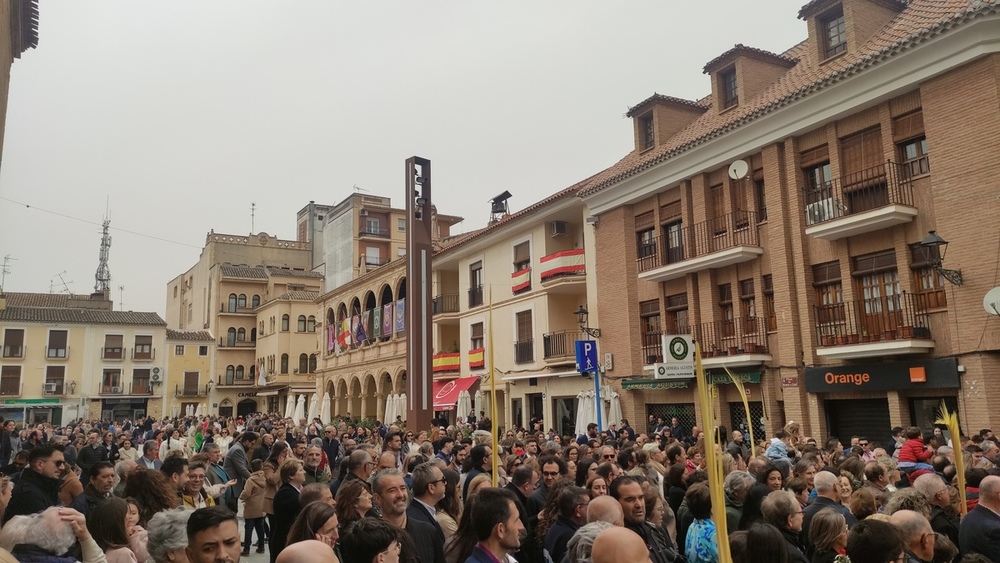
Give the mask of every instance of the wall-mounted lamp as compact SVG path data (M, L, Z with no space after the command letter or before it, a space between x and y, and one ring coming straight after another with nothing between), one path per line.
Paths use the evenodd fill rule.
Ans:
M589 312L582 304L575 313L577 316L577 320L581 331L593 338L601 338L601 330L598 328L592 328L588 326L588 320Z
M69 389L71 394L75 394L77 384L75 380L69 382Z
M949 243L931 230L925 238L919 243L923 252L924 257L931 266L936 271L951 283L962 287L963 281L961 270L952 270L943 268L942 263Z
M210 379L208 380L207 387L208 391L211 391L214 385L214 381Z

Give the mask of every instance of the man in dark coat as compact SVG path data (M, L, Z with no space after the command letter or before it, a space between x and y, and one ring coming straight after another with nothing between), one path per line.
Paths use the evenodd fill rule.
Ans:
M88 443L80 450L78 455L77 464L81 469L80 480L85 483L89 480L89 474L91 469L94 464L100 461L109 461L109 454L108 450L101 442L101 433L97 430L91 430L88 434Z
M545 548L553 561L561 561L566 553L568 542L579 528L587 522L587 508L589 500L586 490L581 487L572 486L565 488L560 492L556 501L559 513L556 520L545 534Z
M492 450L489 445L479 444L472 448L471 455L471 469L466 475L462 490L462 498L463 503L467 497L468 487L472 480L478 475L482 473L491 474L491 460Z
M331 474L335 474L340 461L340 443L337 437L337 432L335 426L329 425L324 428L324 435L322 443L322 448L327 457Z
M969 555L975 553L981 554L993 561L1000 561L1000 477L994 476L988 476L981 481L979 503L962 520L959 528L960 550L963 555Z
M250 476L248 453L260 436L256 432L248 431L239 436L239 443L232 445L229 450L225 455L223 469L230 479L236 479L237 483L231 488L233 496L238 499L244 488L246 481Z
M63 453L51 445L42 445L33 449L29 455L28 463L14 487L3 520L5 522L15 515L24 515L36 513L53 506L59 506L59 490L62 483L60 478L65 463Z
M433 526L423 521L408 517L407 512L408 491L402 472L396 469L386 469L377 474L372 483L373 493L373 501L381 508L382 518L400 528L406 532L403 543L404 555L416 555L416 559L423 563L444 563L444 542ZM412 548L412 554L407 553L408 548Z
M521 465L510 474L509 482L504 488L512 492L519 519L527 532L521 544L517 559L521 563L543 563L544 557L541 546L537 539L534 528L537 519L530 519L526 506L539 481L538 472L528 465Z
M426 522L434 527L443 545L445 538L444 533L436 519L436 505L445 495L446 483L442 471L436 462L426 462L417 466L412 473L412 489L413 497L406 511L407 518Z
M110 462L102 461L94 464L91 470L89 482L82 492L74 499L70 507L82 513L85 517L89 518L93 508L111 496L115 478L114 466Z
M283 466L282 470L282 477L283 483L274 496L273 502L274 520L275 524L271 531L270 538L269 553L271 563L275 563L278 554L285 547L288 533L301 509L299 502L299 488L289 482L285 478L286 469L291 470Z

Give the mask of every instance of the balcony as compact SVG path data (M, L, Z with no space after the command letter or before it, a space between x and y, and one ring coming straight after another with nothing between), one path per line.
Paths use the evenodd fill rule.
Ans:
M724 320L698 324L691 327L692 334L700 344L702 356L702 363L705 368L720 367L738 367L757 366L772 359L767 344L767 320L762 317L740 317L732 320Z
M558 292L562 291L579 292L585 291L586 277L586 270L584 248L557 252L540 258L540 278L542 287L550 292Z
M432 358L432 370L434 374L458 372L462 369L460 365L461 354L457 352L452 353L442 353L434 354Z
M436 296L432 299L432 314L434 315L452 313L458 313L460 308L459 305L459 294L444 294Z
M220 307L220 314L227 315L232 315L251 316L256 315L255 309L252 307L241 306L243 307L238 306L232 309L227 308L226 304Z
M385 239L390 238L390 231L387 229L364 227L358 233L358 237L363 238L374 238Z
M927 295L904 293L897 296L853 302L824 305L814 307L817 344L816 354L821 357L839 359L850 359L926 353L934 348L927 311Z
M134 361L151 361L155 359L155 349L151 348L142 349L141 347L137 347L132 349L131 359Z
M239 379L234 377L230 377L219 375L216 382L216 388L239 387L251 387L255 384L255 379L246 377Z
M26 351L26 347L22 345L4 345L2 348L2 358L24 358Z
M152 387L148 379L134 381L127 386L123 385L100 385L99 392L100 395L120 396L131 396L135 395L144 396L148 396L152 395Z
M207 397L209 390L208 384L202 387L183 385L175 385L175 392L174 396L178 398L187 397Z
M468 290L469 305L469 309L483 305L483 288L480 284L480 286L473 287Z
M256 340L242 340L228 341L224 338L220 338L218 346L221 349L230 348L228 349L237 348L255 348L256 344Z
M911 221L918 214L913 202L912 185L906 166L889 161L881 165L828 182L818 187L803 188L806 192L806 234L824 240L834 240L884 229Z
M638 261L639 278L649 281L659 282L683 277L688 274L750 261L762 255L764 250L759 246L759 235L755 213L748 211L739 211L670 232L667 236L657 236L649 243L640 245Z
M527 339L529 340L517 341L514 344L514 360L516 364L531 363L534 361L533 339Z
M125 360L125 353L124 348L120 347L102 347L101 350L101 358L104 360Z
M69 354L69 346L60 347L56 347L46 346L46 358L52 360L68 359Z
M511 274L512 282L512 292L514 296L531 290L531 268L528 267Z
M587 335L580 331L574 331L564 330L543 334L543 359L547 364L554 365L571 362L575 362L575 342L578 340L588 340Z

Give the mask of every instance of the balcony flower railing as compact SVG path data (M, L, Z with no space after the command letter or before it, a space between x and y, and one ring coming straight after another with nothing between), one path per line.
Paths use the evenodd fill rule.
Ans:
M913 205L912 183L906 166L890 161L882 164L823 183L818 186L804 186L806 205L806 225L812 225L876 209L892 204Z
M759 246L759 234L756 215L751 211L737 211L722 216L667 232L663 235L654 237L652 241L638 245L638 267L641 272L726 250L743 246Z
M817 345L825 347L886 341L918 339L930 339L929 317L927 311L927 295L904 292L898 295L858 301L814 306Z

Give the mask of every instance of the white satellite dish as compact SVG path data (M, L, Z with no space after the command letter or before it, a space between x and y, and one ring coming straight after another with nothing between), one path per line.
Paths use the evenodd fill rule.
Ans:
M728 170L729 177L734 180L739 180L744 178L747 176L749 169L747 162L743 160L735 160L730 166Z
M1000 316L1000 287L995 287L986 293L983 303L983 306L986 312L991 315Z

